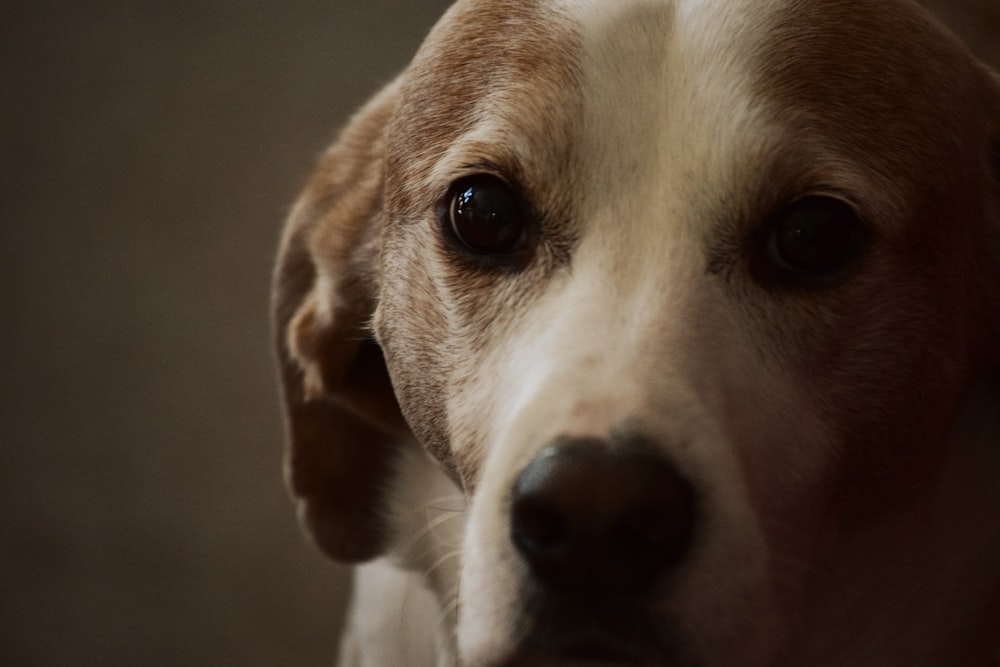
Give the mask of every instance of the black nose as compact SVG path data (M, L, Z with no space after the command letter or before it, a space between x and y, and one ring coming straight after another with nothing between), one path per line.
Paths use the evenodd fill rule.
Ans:
M511 538L538 582L546 590L583 597L602 598L640 593L681 561L689 547L695 519L695 500L692 486L665 460L648 446L614 445L595 439L560 439L539 453L519 475L511 492Z

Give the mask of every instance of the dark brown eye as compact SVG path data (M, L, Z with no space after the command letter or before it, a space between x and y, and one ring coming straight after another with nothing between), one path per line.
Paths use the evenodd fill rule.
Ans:
M826 276L843 267L854 255L862 236L863 224L852 206L841 200L830 196L812 195L797 200L777 218L777 223L772 232L769 249L771 260L784 270L815 276Z
M517 250L523 242L527 229L529 216L522 201L503 180L493 176L481 175L460 180L452 189L448 213L450 226L458 240L469 250L477 254L490 255L506 254Z

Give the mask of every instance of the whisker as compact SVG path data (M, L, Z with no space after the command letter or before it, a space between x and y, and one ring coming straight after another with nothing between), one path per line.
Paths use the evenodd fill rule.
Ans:
M446 553L430 564L427 569L427 574L432 575L449 561L455 559L460 559L462 551L457 549Z
M444 512L463 512L467 510L467 504L465 496L460 494L451 494L431 499L425 503L425 509L434 510ZM455 507L445 506L449 503L455 503Z
M441 608L441 612L438 619L439 623L449 626L453 624L453 619L457 617L460 606L460 582L449 591L442 596L446 599L442 603Z
M463 514L454 513L452 514L443 514L429 519L426 523L402 548L404 553L409 553L422 540L427 536L431 535L444 524L449 521L458 518L463 518ZM442 544L445 540L439 538L438 542Z

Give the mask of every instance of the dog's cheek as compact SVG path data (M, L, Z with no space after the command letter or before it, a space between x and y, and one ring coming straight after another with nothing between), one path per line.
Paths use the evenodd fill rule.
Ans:
M833 480L832 497L843 529L862 530L890 507L918 500L926 484L936 476L946 452L944 445L960 396L965 363L950 351L962 348L961 336L942 328L926 310L929 300L916 299L913 309L897 309L893 316L880 320L873 315L873 324L851 336L854 348L843 353L841 366L817 385L824 417L835 435L836 475ZM930 356L928 350L939 351Z
M830 521L829 530L858 530L877 518L878 509L911 500L941 461L951 415L959 398L964 375L963 330L945 315L948 296L933 284L914 285L907 268L889 256L879 256L864 274L835 295L796 297L743 304L740 330L753 339L724 347L752 349L763 340L762 356L738 362L737 368L757 368L758 386L734 390L725 413L744 468L754 503L765 516L780 517L780 523L812 531L820 517Z
M491 291L471 276L459 272L440 235L438 222L422 212L434 198L428 188L421 189L411 192L400 185L397 189L407 195L405 201L399 192L390 197L394 207L383 234L379 296L371 327L384 354L391 381L403 414L413 433L431 456L439 462L455 481L465 484L472 474L463 447L479 438L455 420L449 409L455 395L467 394L469 390L467 367L478 366L482 358L482 338L495 329L489 320ZM478 314L478 324L471 324L470 312Z
M405 244L399 244L400 251L392 253L393 261L384 263L380 300L373 319L373 328L384 354L391 381L405 419L416 436L430 454L451 472L455 473L444 398L448 383L447 362L447 322L440 300L432 287L433 282L427 274L426 268L412 253L405 250Z
M507 375L514 351L524 319L551 282L552 265L541 261L519 273L486 270L463 262L436 234L437 227L432 220L398 220L387 228L383 246L381 292L373 322L403 414L425 448L469 493L476 486L487 441L493 435L494 413L502 410L508 397L498 395L498 378Z

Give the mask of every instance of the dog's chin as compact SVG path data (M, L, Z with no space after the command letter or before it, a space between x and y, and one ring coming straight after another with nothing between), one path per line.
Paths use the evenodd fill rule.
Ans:
M610 658L604 659L597 657L589 658L584 655L578 658L574 657L563 657L559 655L553 656L542 654L513 659L504 663L504 667L651 667L668 663L645 661L635 661L628 659L619 660Z
M693 667L697 664L675 655L667 654L654 650L645 650L641 647L623 646L598 642L582 642L574 645L568 645L554 651L530 651L518 654L500 663L504 667L660 667L667 665L682 667Z
M665 630L673 625L654 622L646 610L641 610L628 605L611 603L598 606L588 602L577 605L542 605L530 621L525 619L523 633L505 659L487 662L498 667L649 667L661 665L692 667L696 664L684 656L672 633Z
M513 657L502 663L504 667L650 667L667 664L683 664L667 656L653 657L655 652L638 650L634 647L624 647L598 642L581 641L577 644L564 646L558 650L547 652L532 651Z

